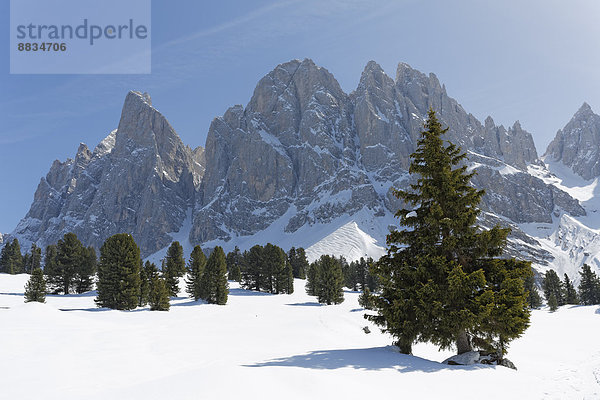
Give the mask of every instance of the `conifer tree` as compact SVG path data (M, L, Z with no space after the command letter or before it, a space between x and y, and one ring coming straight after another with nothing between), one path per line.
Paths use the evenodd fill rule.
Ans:
M553 292L552 291L548 300L548 305L551 312L553 312L557 310L559 305L556 296L557 295Z
M294 278L306 279L306 272L309 266L308 260L307 260L304 248L300 247L298 248L292 247L288 253L288 261L291 265Z
M563 291L562 284L559 277L554 270L550 270L546 272L542 282L543 289L545 298L549 301L551 295L554 294L557 301L558 306L561 306L565 304L565 300L563 295Z
M168 249L167 252L162 269L166 284L171 296L174 297L178 295L179 291L179 280L186 272L184 256L182 247L178 241L174 241Z
M320 279L320 264L315 261L309 265L306 276L307 280L305 287L306 293L311 296L318 296L318 283Z
M242 282L242 287L249 290L260 291L267 286L267 280L265 279L264 272L265 269L263 265L264 251L263 247L259 245L254 245L249 251L245 252L243 257Z
M329 305L334 304L338 304L344 301L343 289L344 279L342 271L342 264L340 259L327 255L323 255L309 267L309 280L306 287L308 295L316 295L319 302Z
M372 310L374 305L374 299L368 286L367 285L364 290L359 296L358 301L359 305L365 309L370 310Z
M75 234L70 232L66 234L57 242L57 269L60 276L60 289L65 295L69 294L74 287L76 276L84 258L84 248L83 246Z
M32 243L30 250L30 256L28 264L28 268L26 272L32 274L35 269L40 268L41 268L41 249L35 244L37 243Z
M469 173L464 162L467 155L451 143L445 143L442 136L448 129L443 129L432 109L429 115L408 171L415 178L409 190L396 190L394 194L409 207L398 211L396 215L406 229L393 231L387 237L388 253L379 260L373 268L378 277L381 288L375 302L376 314L366 316L393 336L402 353L410 353L414 342L429 341L443 348L456 347L459 354L472 350L474 341L481 347L493 347L501 352L512 338L518 337L528 325L529 315L523 283L530 263L513 260L496 260L503 252L509 230L498 227L483 231L475 222L480 211L478 206L484 193L469 185L474 172Z
M150 287L149 298L150 311L168 311L170 308L170 301L169 296L170 294L164 279L157 276L153 276Z
M57 255L57 245L47 245L44 258L44 274L46 277L47 287L49 292L54 294L58 294L62 285L62 277L58 266Z
M43 275L43 271L39 268L34 269L28 282L26 283L24 295L25 299L25 302L36 302L45 303L45 299L47 292L46 287L46 283Z
M97 258L95 249L91 246L86 248L82 246L82 254L79 266L77 267L74 281L75 285L75 292L79 294L87 292L93 289L94 281L97 265Z
M196 301L201 298L201 280L204 273L207 261L205 256L200 246L196 245L191 254L188 269L188 278L186 281L186 290L190 298L192 298Z
M141 262L140 251L132 236L128 234L123 233L113 235L105 241L100 250L100 262L98 266L97 299L95 300L99 307L104 307L122 310L128 310L136 308L140 300L140 268Z
M234 250L228 253L226 258L228 274L228 279L234 281L241 282L241 276L242 258L243 258L242 254L237 246L235 246Z
M226 256L223 250L220 246L216 246L208 258L205 269L200 282L200 292L201 298L211 304L215 304L222 305L226 304L228 297L228 292L229 288L227 278Z
M592 271L590 266L584 263L579 273L581 277L579 287L579 300L582 305L591 305L600 304L600 281L595 272Z
M531 309L536 309L542 306L542 299L536 287L533 272L527 276L524 281L525 290L526 290L528 294L527 301Z
M19 241L16 238L11 241L7 242L0 253L0 272L11 274L18 274L24 272L24 263L23 256L21 252Z
M565 272L564 276L563 287L563 296L565 300L565 304L575 305L579 303L577 292L572 282L569 278Z

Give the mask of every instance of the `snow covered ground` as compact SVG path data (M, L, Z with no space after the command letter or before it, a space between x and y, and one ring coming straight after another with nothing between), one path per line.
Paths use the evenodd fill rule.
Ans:
M451 354L425 344L414 347L415 356L400 355L390 344L391 339L364 320L357 302L358 293L345 292L346 302L336 306L321 306L303 291L304 281L296 280L296 294L275 296L246 291L232 283L227 306L207 305L184 298L174 299L170 312L151 312L146 308L125 312L95 308L94 293L65 296L48 296L46 304L23 303L23 288L28 276L0 274L0 399L243 399L318 399L329 398L362 399L372 398L469 399L600 399L600 348L597 335L600 330L598 307L563 307L555 313L542 310L533 312L532 325L524 336L511 345L509 357L518 367L518 371L492 366L449 366L438 363ZM366 335L361 328L370 325L371 333Z

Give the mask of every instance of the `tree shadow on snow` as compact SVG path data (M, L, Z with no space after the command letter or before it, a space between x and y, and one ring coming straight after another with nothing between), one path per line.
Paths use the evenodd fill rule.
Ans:
M239 288L232 288L234 289L229 289L229 295L232 296L272 296L272 294L270 293L261 292L248 290Z
M401 373L418 371L423 372L437 372L443 370L474 370L484 368L494 368L494 366L474 365L468 366L448 365L414 356L399 353L394 346L354 349L325 350L314 351L306 354L280 358L244 366L249 367L297 367L302 368L331 370L349 367L360 370L371 370L394 369Z
M288 306L306 306L317 307L324 306L320 303L316 302L304 302L302 303L295 303L285 304Z
M19 293L9 292L0 292L0 295L17 296L24 296L24 294L23 292Z
M207 304L207 302L203 300L193 301L195 300L189 300L189 301L181 303L173 303L172 302L171 307L184 307L195 306L200 305Z

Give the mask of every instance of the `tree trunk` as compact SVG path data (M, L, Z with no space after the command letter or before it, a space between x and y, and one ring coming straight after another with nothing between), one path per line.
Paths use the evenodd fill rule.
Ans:
M456 340L458 354L461 354L472 351L472 346L469 338L466 332L467 331L462 330L458 333L457 338L457 342Z

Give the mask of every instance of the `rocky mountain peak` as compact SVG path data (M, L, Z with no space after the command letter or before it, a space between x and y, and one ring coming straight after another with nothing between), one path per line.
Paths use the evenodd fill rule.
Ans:
M594 113L588 103L584 103L574 115L564 128L558 131L555 137L548 147L544 155L554 161L558 161L571 168L576 173L585 179L591 179L600 175L600 116Z

